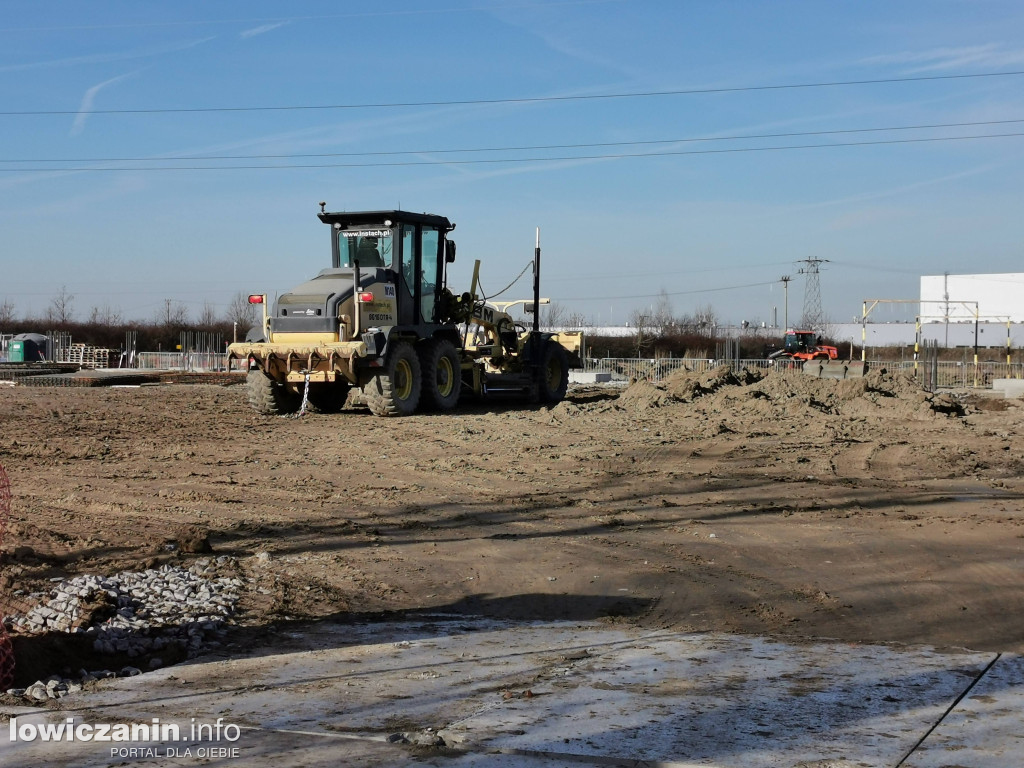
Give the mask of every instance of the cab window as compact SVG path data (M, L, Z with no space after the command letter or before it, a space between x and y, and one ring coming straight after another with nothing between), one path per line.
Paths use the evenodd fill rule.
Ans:
M392 234L390 230L380 229L364 230L341 231L338 235L339 239L338 245L341 265L346 268L353 267L357 260L361 268L380 268L390 266L392 258Z
M440 238L438 230L434 228L423 227L421 231L421 272L422 282L420 298L421 322L433 322L440 279L440 270L441 262L439 250Z

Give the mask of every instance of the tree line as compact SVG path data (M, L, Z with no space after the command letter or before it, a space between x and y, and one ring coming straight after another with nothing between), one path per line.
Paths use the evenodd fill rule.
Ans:
M239 339L244 339L247 330L259 321L257 308L249 304L247 294L237 293L223 313L218 313L213 304L207 301L194 317L184 303L170 299L163 300L147 320L126 319L118 309L108 304L94 305L82 316L77 313L75 296L64 285L39 315L21 314L13 301L8 298L0 303L0 334L65 332L71 334L73 342L101 348L120 349L124 347L127 333L134 332L138 351L175 351L183 332L200 332L222 336L229 343L237 332Z
M782 344L782 329L778 334L779 338L743 334L737 340L724 333L715 309L710 305L699 306L690 312L677 313L664 288L650 306L634 309L629 313L626 324L633 332L625 336L601 335L591 322L581 314L568 311L556 301L541 308L541 323L543 327L580 330L587 334L587 347L593 357L647 358L667 357L710 358L717 357L719 349L728 341L738 344L739 356L743 358L762 358Z
M20 316L15 305L9 298L0 303L0 334L66 332L71 334L73 342L111 349L123 349L128 331L134 333L139 351L175 351L183 332L198 332L219 335L226 341L245 338L246 332L259 321L258 307L248 304L248 294L237 293L222 314L208 301L194 317L186 304L170 299L162 300L147 320L129 320L117 309L108 304L94 305L82 317L77 312L76 297L63 285L39 316ZM708 358L717 356L718 347L728 340L711 305L700 306L689 312L677 314L667 293L663 290L651 305L631 310L626 324L634 331L629 336L604 336L597 332L592 321L580 312L570 312L556 301L541 307L541 325L547 328L579 329L587 333L587 346L595 356L656 358L664 356ZM781 344L781 329L778 339L746 334L730 341L739 344L740 357L761 358Z

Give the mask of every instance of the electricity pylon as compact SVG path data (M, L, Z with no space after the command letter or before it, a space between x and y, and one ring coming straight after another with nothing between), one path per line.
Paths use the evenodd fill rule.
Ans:
M828 263L828 259L808 258L797 262L806 265L797 271L805 276L805 288L803 310L801 325L808 330L820 331L826 320L822 308L819 273L820 267L823 263Z

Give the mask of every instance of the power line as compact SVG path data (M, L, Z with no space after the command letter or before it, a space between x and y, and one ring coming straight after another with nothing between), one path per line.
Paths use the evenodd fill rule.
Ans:
M949 137L879 140L874 141L735 148L590 155L574 155L547 157L468 159L452 160L447 159L391 162L291 164L211 166L163 166L0 168L0 173L31 172L117 172L140 171L205 171L316 169L374 167L409 167L413 166L534 163L574 161L746 153L869 146L876 146L1004 138L1024 136L1024 132Z
M621 271L617 273L594 274L588 273L586 277L588 281L607 279L615 279L621 281L625 279L639 279L649 277L684 274L689 275L714 272L756 269L792 263L789 261L782 262L751 264L737 264L728 266L699 269L663 270L648 272L636 272L630 271L628 275L624 275ZM544 283L570 281L579 283L580 278L578 274L573 276L545 276Z
M488 147L378 151L324 153L161 156L136 157L78 158L44 158L0 159L0 163L57 162L138 162L157 161L172 162L206 160L279 159L392 156L404 155L449 154L595 148L601 147L642 146L707 142L836 135L1001 125L1023 123L1024 119L1006 119L1008 120L928 124L867 128L718 136L694 137L659 140L641 140L633 141Z
M493 99L472 99L405 102L356 103L350 104L172 108L151 108L88 110L90 115L250 112L340 110L483 105L539 103L640 98L804 89L853 86L1020 76L1024 71L1007 71L964 74L926 76L768 85L686 89L638 92ZM80 114L81 109L69 110L0 110L0 116L55 116Z
M832 259L831 263L847 268L859 269L874 272L880 271L905 274L918 276L921 274L920 270L912 270L874 264L861 263L857 263L840 260Z
M777 281L760 282L738 285L673 292L660 292L656 294L630 295L619 294L608 296L570 297L561 297L558 301L586 301L628 299L655 298L663 295L674 296L690 295L719 292L774 285Z

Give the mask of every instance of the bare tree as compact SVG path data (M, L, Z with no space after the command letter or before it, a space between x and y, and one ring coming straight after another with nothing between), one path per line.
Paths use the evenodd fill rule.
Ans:
M670 298L664 288L662 288L654 305L650 314L650 322L655 332L661 336L667 336L677 329L678 323L674 314L674 309Z
M627 323L635 329L637 352L637 357L643 357L643 349L645 344L649 344L652 336L652 330L650 314L641 309L633 309L629 315Z
M238 291L232 299L227 308L225 316L226 321L237 326L238 330L244 334L246 331L257 323L257 317L256 306L249 303L247 294Z
M717 315L712 305L708 304L701 307L698 307L694 315L694 323L697 333L701 335L709 338L714 336L718 324Z
M815 329L819 338L825 338L830 339L835 338L837 329L828 316L823 314L819 324Z
M123 317L119 309L114 309L108 303L102 306L94 305L91 310L88 321L91 325L112 326L117 326L123 324Z
M156 322L167 327L174 327L186 325L188 322L188 309L182 302L176 302L171 299L165 299L163 305L157 310L155 318Z
M203 307L197 320L197 324L200 326L207 327L213 326L217 321L215 306L208 300L204 302Z
M569 328L580 329L587 327L591 324L587 317L581 312L576 311L569 314L566 320L566 324Z
M565 324L566 316L566 310L564 306L552 300L548 305L542 307L541 321L541 325L547 328L552 328L559 327Z
M15 312L15 307L13 303L10 299L5 299L0 305L0 327L10 326L14 322Z
M67 291L67 287L62 285L60 291L51 301L47 309L46 320L51 323L57 325L65 325L74 319L74 295Z

